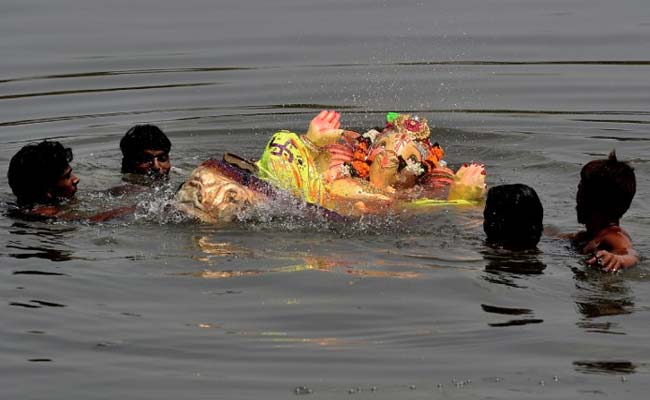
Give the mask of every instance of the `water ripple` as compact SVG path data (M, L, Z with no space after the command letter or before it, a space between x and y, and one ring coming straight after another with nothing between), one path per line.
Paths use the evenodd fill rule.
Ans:
M261 110L259 112L224 114L218 117L249 117L267 116L271 112L275 115L312 115L315 110L330 109L345 110L346 114L366 115L371 114L384 114L388 112L414 113L425 114L485 114L518 116L523 115L601 115L650 116L650 111L630 110L625 111L611 110L583 110L579 111L512 109L470 109L450 108L440 109L412 108L408 110L359 109L359 107L340 104L297 104L283 104L236 106L228 107L232 109ZM223 107L193 107L187 108L157 109L134 111L122 111L90 114L68 115L18 120L0 122L0 127L9 126L17 126L96 118L117 117L127 115L141 115L163 113L208 111L227 108ZM187 87L213 85L210 83L200 83L196 84L148 86L124 88L94 89L77 91L69 91L12 95L0 96L0 100L13 98L43 96L61 94L75 94L93 92L106 92L122 90L133 90ZM196 116L191 118L197 120L214 118L214 116ZM650 122L637 121L638 124L646 124ZM288 110L284 112L273 111L278 109ZM610 122L601 120L595 122Z
M297 65L298 68L361 68L427 66L520 66L549 65L578 66L582 65L599 66L650 66L650 60L548 60L526 61L498 60L431 60L429 61L401 62L354 63L312 64ZM243 71L277 69L282 66L263 66L259 65L254 67L246 66L214 67L192 67L160 68L104 71L83 72L60 74L39 75L4 79L0 79L0 84L25 81L56 79L85 78L91 78L130 75L144 75L178 73Z
M214 85L217 83L207 82L201 83L174 84L158 85L133 86L129 87L117 87L94 89L88 89L68 90L58 91L42 92L18 94L13 94L0 96L0 100L36 97L66 95L75 94L98 93L122 91L143 90L157 89L180 88L204 86Z
M186 68L167 68L145 69L123 70L105 71L85 72L61 74L43 75L16 78L0 80L0 83L4 83L39 80L54 79L87 78L106 77L110 76L131 75L142 75L173 73L196 72L212 72L231 71L254 70L259 68L251 67L190 67Z

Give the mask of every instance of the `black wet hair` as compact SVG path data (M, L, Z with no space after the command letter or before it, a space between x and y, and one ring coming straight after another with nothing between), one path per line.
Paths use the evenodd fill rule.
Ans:
M57 141L49 141L45 140L37 144L29 144L20 149L11 159L7 175L10 187L17 198L18 206L29 206L40 203L46 203L52 201L47 195L62 176L72 160L73 156L71 149L64 146Z
M524 184L510 184L491 187L488 192L484 212L484 220L483 227L487 237L487 244L513 249L530 249L535 248L541 237L543 226L543 208L540 200L534 189Z
M634 169L625 162L618 161L614 149L606 159L594 160L583 166L580 175L580 188L583 193L587 206L590 210L610 220L619 220L629 208L636 192L636 181Z
M161 129L154 125L147 124L143 125L136 125L128 130L120 142L120 148L123 154L122 165L122 173L132 173L137 171L135 167L139 162L143 152L146 150L161 150L168 154L171 148L171 143L167 136L163 133Z

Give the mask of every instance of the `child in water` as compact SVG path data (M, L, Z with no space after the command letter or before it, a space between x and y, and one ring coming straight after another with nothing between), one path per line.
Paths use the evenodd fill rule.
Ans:
M586 261L588 265L599 266L604 272L615 272L621 269L629 268L637 264L639 260L637 253L633 248L631 239L627 232L620 227L620 219L629 207L636 191L636 182L633 168L626 163L617 160L615 151L611 151L607 159L594 160L588 163L582 168L576 198L576 208L578 222L585 225L586 230L569 236L583 254L594 254Z
M534 249L540 240L543 229L543 208L540 200L534 189L524 184L509 184L492 187L488 192L484 212L484 220L483 227L486 234L486 242L490 245L512 250L521 250Z

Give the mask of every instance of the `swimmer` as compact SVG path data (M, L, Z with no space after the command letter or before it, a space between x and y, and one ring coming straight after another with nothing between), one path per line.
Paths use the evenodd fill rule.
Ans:
M518 250L535 249L541 237L543 229L543 208L540 200L534 189L524 184L509 184L492 187L488 190L484 211L484 219L483 226L486 237L486 241L489 245L512 250Z
M63 146L60 142L45 140L37 144L30 144L23 147L11 158L7 175L10 187L16 198L17 205L25 209L40 210L45 213L53 211L60 204L71 199L75 196L80 179L74 174L70 163L73 158L72 149Z
M588 163L582 168L576 196L576 208L578 222L585 225L586 230L569 236L582 253L593 255L585 262L592 266L600 268L606 272L614 272L634 266L638 263L639 258L633 247L631 239L628 233L620 227L620 219L629 208L636 191L636 181L633 168L626 163L617 160L616 154L613 150L606 159L595 160Z
M171 168L171 162L169 154L171 147L171 143L167 136L156 125L135 125L127 131L120 142L120 148L123 155L122 162L122 174L128 174L143 175L155 179L167 179Z
M102 222L106 220L128 214L133 209L125 207L89 216L84 216L64 207L74 199L80 179L74 174L70 163L73 159L72 149L63 146L60 142L45 140L37 144L29 144L20 149L11 159L8 171L8 178L9 184L16 198L16 203L19 208L19 215L23 217L68 220L83 220L93 222Z

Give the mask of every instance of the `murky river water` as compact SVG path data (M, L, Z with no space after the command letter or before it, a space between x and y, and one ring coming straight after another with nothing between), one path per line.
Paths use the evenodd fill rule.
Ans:
M302 395L312 398L645 398L650 367L650 292L648 286L650 155L650 7L643 1L469 1L249 1L5 1L0 2L0 161L3 210L13 200L5 174L10 157L25 144L52 137L73 148L75 172L81 177L79 203L102 209L137 201L136 215L106 224L41 223L0 216L0 311L0 397L34 399L155 398L282 399ZM487 164L489 184L523 182L536 188L545 206L545 223L567 232L576 231L574 200L580 166L613 150L635 167L639 191L623 221L643 259L637 268L614 276L590 271L563 240L543 237L538 254L517 255L496 252L483 245L481 208L441 209L415 217L363 221L352 227L310 220L272 205L246 224L217 227L178 221L164 213L164 199L202 160L229 151L255 158L275 129L302 131L321 108L339 109L345 126L358 130L380 124L386 111L413 111L429 119L451 165L473 160ZM174 170L169 187L122 200L97 193L120 183L119 139L133 123L157 123L171 137Z

